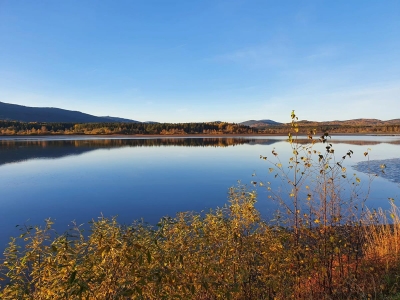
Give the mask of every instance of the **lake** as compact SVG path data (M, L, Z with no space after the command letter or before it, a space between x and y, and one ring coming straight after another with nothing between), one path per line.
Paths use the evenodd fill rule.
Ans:
M156 138L117 137L109 138L80 136L76 137L61 136L57 137L0 137L0 223L2 230L0 234L1 251L11 236L19 235L15 225L29 224L33 225L42 224L45 218L54 218L58 231L65 231L74 219L79 225L102 216L118 216L119 222L128 224L139 218L154 225L162 216L174 216L177 211L205 211L227 204L228 189L240 182L252 188L251 181L272 181L267 162L260 160L260 155L269 156L274 148L282 161L287 161L292 152L285 137L212 137L178 138L174 137ZM345 162L345 166L352 172L357 170L365 191L368 185L368 172L380 173L380 165L386 164L386 172L371 182L371 192L367 201L369 207L388 207L388 198L400 199L400 136L333 136L331 141L338 155L343 156L350 148L355 154ZM265 218L271 217L276 206L268 199L264 188L259 188L257 207ZM363 153L370 147L370 163L366 166Z

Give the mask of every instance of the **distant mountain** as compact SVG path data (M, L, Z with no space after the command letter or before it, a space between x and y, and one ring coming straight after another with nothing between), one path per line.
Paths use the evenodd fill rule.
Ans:
M253 127L274 126L281 125L283 124L272 120L266 119L262 120L249 120L238 124L243 125Z
M314 121L302 120L298 122L301 125L330 125L351 126L370 126L391 125L396 125L400 124L400 119L396 119L388 120L385 121L377 119L372 119L360 118L358 119L345 120L339 121L341 120L327 121L320 121L322 122Z
M139 123L139 121L128 119L116 117L107 116L103 116L100 118L104 118L109 119L109 122L113 122L126 123Z
M74 111L57 108L39 107L30 107L19 105L0 102L0 120L4 120L26 122L68 123L89 123L122 122L137 122L137 121L112 117L99 117L77 111Z

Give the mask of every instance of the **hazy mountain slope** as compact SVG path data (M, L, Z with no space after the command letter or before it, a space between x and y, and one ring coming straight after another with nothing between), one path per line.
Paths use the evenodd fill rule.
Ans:
M114 122L128 122L126 121L118 121L111 117L98 117L88 114L77 111L74 111L57 108L37 107L30 107L19 105L0 102L0 120L9 120L25 122L40 122L73 123L91 123ZM134 120L129 120L130 123Z
M281 125L283 124L272 120L266 119L264 120L250 120L243 122L242 122L238 124L252 127L266 126L270 125L274 126L277 125Z
M338 121L340 120L328 121L321 121L323 122L311 121L303 120L299 121L299 124L312 125L320 125L322 124L327 125L331 125L352 126L374 126L385 125L400 124L400 119L395 119L383 121L384 120L374 119L368 119L361 118L357 119L345 120Z
M106 116L101 116L101 118L109 119L109 122L113 122L128 123L139 123L139 121L128 119L116 117Z

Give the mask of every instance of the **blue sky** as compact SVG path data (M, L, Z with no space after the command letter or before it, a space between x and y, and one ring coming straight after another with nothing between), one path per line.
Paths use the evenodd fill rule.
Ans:
M237 122L253 119L271 119L284 122L289 121L291 109L295 109L300 119L317 120L368 118L391 119L400 118L400 1L337 1L248 1L234 0L171 1L97 0L31 1L0 0L0 101L30 106L55 107L81 111L95 115L110 115L143 121L180 122L219 120Z

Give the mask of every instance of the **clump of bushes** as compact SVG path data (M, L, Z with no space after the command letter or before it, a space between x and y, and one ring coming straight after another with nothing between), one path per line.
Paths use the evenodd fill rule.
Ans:
M1 288L1 299L160 299L188 298L199 299L236 299L244 297L251 299L259 299L275 294L281 290L280 284L290 279L290 275L280 270L289 268L290 262L285 244L290 235L284 229L272 228L261 222L258 211L254 207L256 195L248 192L242 187L230 189L230 205L210 212L203 216L191 213L180 213L174 218L162 219L157 228L150 227L141 223L125 226L119 225L115 219L102 218L92 223L91 234L87 239L78 227L63 235L54 237L49 219L44 229L34 228L27 231L19 238L25 240L27 246L21 251L17 245L17 239L13 239L5 253L6 260L1 265L3 272L10 282ZM283 294L290 295L289 289Z
M267 188L271 196L282 205L275 219L268 222L263 221L255 207L257 194L241 184L229 190L229 203L224 207L203 214L179 213L173 218L163 218L157 226L150 226L140 222L127 226L120 225L115 218L102 218L92 222L88 237L78 225L63 235L56 235L52 229L52 222L48 219L44 228L27 228L20 237L12 239L0 265L0 271L4 280L0 290L0 299L380 299L398 292L400 280L400 213L394 205L388 219L384 211L369 212L363 205L365 198L358 197L360 180L355 176L347 176L343 161L352 155L351 150L339 160L335 159L333 145L329 144L329 135L325 134L316 141L311 131L308 144L298 143L296 117L293 111L289 140L293 154L286 165L279 161L279 154L272 150L273 160L260 156L272 165L269 172L283 183L282 192L276 193L269 182L258 181L252 183ZM323 151L317 151L315 145L323 145Z

